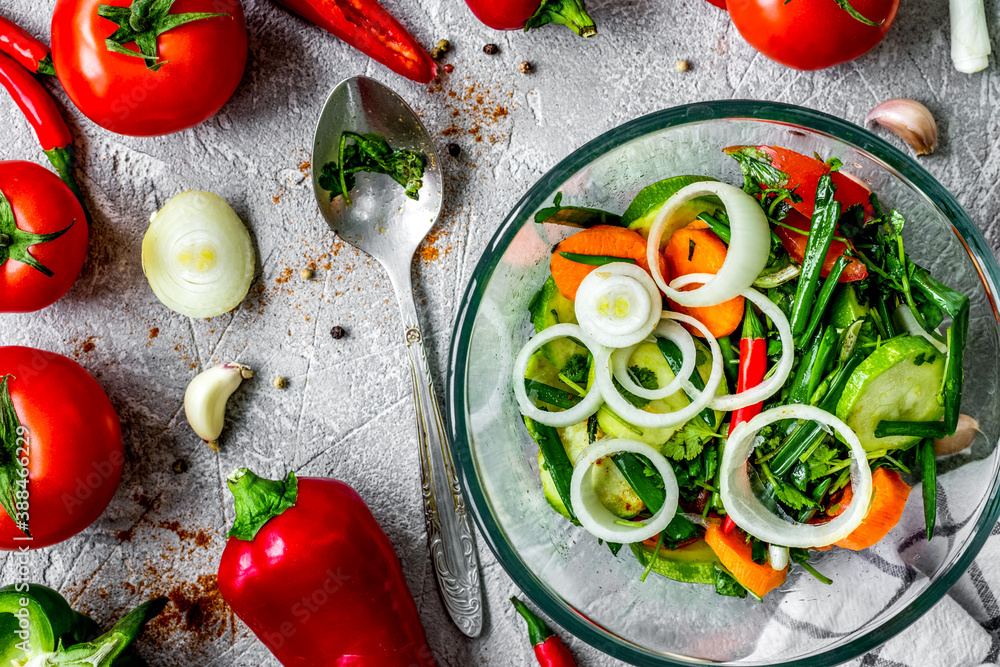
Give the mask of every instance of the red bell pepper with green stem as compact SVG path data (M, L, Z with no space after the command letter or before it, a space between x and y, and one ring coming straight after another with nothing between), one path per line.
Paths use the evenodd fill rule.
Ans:
M32 127L44 152L63 180L70 188L75 196L82 201L82 197L78 188L73 174L74 164L72 136L53 99L41 84L30 72L8 56L0 53L0 83L10 94Z
M49 47L38 40L14 23L0 16L0 51L10 56L21 65L33 73L47 75L55 75L53 66Z
M334 35L400 75L420 83L429 83L437 75L437 65L426 51L395 17L374 0L276 0L278 3Z
M582 37L592 37L598 33L593 20L588 14L582 0L466 0L467 4L481 22L491 28L498 30L526 30L540 27L549 23L565 25Z
M767 372L767 344L760 321L754 312L752 305L747 302L740 348L739 370L737 384L737 393L753 388L762 382ZM729 432L731 433L739 425L749 421L762 411L762 402L733 411ZM723 531L729 534L737 525L727 514L723 526Z
M518 613L524 618L528 625L529 639L533 647L538 662L541 667L575 667L577 663L561 640L542 619L535 614L521 601L515 595L510 598Z
M414 601L391 543L362 499L349 485L332 479L298 478L291 472L285 480L266 480L243 468L230 475L228 483L235 497L236 519L219 566L218 583L224 599L283 665L331 665L337 667L435 667Z

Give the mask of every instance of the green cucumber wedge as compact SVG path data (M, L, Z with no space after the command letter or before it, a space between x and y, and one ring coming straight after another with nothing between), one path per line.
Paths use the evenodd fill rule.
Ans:
M880 421L937 421L944 415L944 409L937 397L945 369L945 356L920 336L904 336L886 341L860 365L851 376L838 404L836 414L857 434L866 451L904 448L916 443L920 438L912 436L875 437L874 432Z
M622 224L648 238L649 231L657 214L667 200L684 187L699 182L717 180L702 176L678 176L656 182L640 190L622 216ZM688 222L693 221L702 212L713 213L723 207L721 201L712 196L695 198L689 201L678 211L678 215L689 218Z
M652 571L674 580L688 583L713 584L715 580L715 570L720 561L711 548L702 539L675 550L661 549L652 566ZM641 543L629 545L636 558L642 566L646 567L653 556L653 549Z

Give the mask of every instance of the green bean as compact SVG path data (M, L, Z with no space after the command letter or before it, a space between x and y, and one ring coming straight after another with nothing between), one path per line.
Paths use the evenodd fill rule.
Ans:
M809 320L797 346L801 350L804 345L812 336L818 328L827 308L841 276L849 261L844 256L840 256L834 263L828 276L822 286L818 295Z
M565 391L550 386L534 380L525 379L525 387L529 397L535 397L539 401L559 408L568 409L573 407L579 403L581 399L577 396Z
M927 540L931 540L933 536L936 520L937 483L936 478L936 460L934 442L930 439L924 439L920 445L920 456L922 484L922 491Z
M570 488L573 471L573 465L569 458L558 432L555 428L537 422L525 416L524 421L529 433L538 445L557 492L573 522L578 523L572 505Z
M791 312L791 325L793 336L799 336L805 331L815 298L821 270L830 246L833 234L840 216L841 204L834 199L836 188L833 184L829 174L825 174L819 179L815 201L815 205L810 227L810 232L803 258L802 268Z
M596 266L601 266L612 263L621 262L632 264L636 264L636 260L632 258L626 258L610 256L605 256L581 254L566 252L559 252L559 255L570 261L582 264Z
M739 362L739 358L733 347L729 336L717 337L717 342L720 347L721 354L724 364L724 371L730 383L735 387L738 380Z
M615 464L621 472L625 479L641 500L651 512L656 513L663 505L665 501L665 491L653 482L654 478L645 475L646 464L633 453L626 452L616 454L611 457Z
M912 436L924 438L940 438L948 435L946 426L944 422L915 422L882 420L877 425L873 435L878 438L896 436Z
M728 246L731 241L731 231L730 227L714 216L706 212L698 214L697 218L708 224L712 231Z

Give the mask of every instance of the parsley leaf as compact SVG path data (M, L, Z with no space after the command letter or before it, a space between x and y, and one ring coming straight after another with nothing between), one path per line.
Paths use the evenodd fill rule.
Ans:
M714 438L721 436L710 428L699 418L693 418L686 423L683 428L676 432L661 448L661 452L665 457L676 460L692 460L699 456L704 448L704 445Z
M347 205L351 205L349 192L353 189L356 183L355 174L359 172L380 173L387 174L404 187L406 196L415 200L419 199L418 192L423 185L422 181L425 167L425 156L413 151L392 149L386 139L376 134L361 134L353 132L345 132L341 135L340 146L340 162L330 161L323 165L319 180L320 187L330 192L330 201L339 196L344 196ZM354 143L347 143L347 139L352 139Z
M718 595L742 598L747 597L747 591L736 579L726 572L717 567L715 570L715 579L714 583L715 591Z

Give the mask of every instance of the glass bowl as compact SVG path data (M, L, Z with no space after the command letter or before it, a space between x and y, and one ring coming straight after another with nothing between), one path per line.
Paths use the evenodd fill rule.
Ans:
M502 566L533 603L571 633L604 652L635 665L683 665L711 663L750 665L833 665L861 655L904 629L937 602L972 561L998 518L998 367L997 264L983 237L953 196L912 159L860 127L817 111L780 104L751 101L721 101L675 107L636 120L605 133L565 158L528 191L496 232L474 272L459 313L453 341L449 386L454 452L477 525ZM810 562L834 581L827 587L796 568L784 585L761 602L717 596L710 586L680 583L653 574L640 583L641 567L625 548L617 556L551 510L543 497L536 461L537 448L522 423L510 384L514 357L531 334L526 307L545 278L552 247L574 229L533 223L534 214L562 191L564 203L622 212L639 189L659 179L682 174L708 175L733 183L742 183L736 164L720 150L734 144L770 144L841 159L845 170L863 179L887 207L897 207L907 218L904 236L909 254L945 283L972 298L963 411L979 419L984 432L969 451L939 460L939 526L932 542L924 540L920 489L911 493L902 521L881 544L861 553L837 549L821 553Z

